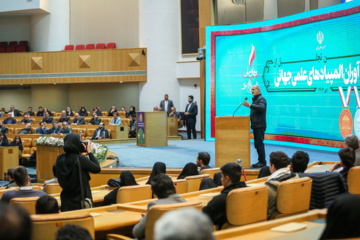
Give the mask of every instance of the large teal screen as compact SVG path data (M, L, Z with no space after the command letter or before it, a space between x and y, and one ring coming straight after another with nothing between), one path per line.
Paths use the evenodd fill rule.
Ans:
M277 140L331 146L338 141L342 141L347 134L354 133L359 136L360 106L358 91L360 87L359 73L360 61L360 9L358 1L307 12L283 18L263 22L229 26L206 27L206 95L205 112L206 140L213 140L215 136L215 117L220 116L232 116L234 111L245 98L252 102L252 97L250 89L253 84L259 84L262 95L267 99L267 127L266 132L270 139ZM247 116L250 112L249 108L241 106L234 116Z

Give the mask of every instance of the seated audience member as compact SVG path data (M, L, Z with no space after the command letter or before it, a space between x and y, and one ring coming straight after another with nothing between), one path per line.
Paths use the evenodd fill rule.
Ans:
M213 226L211 221L208 216L202 213L198 210L194 208L181 208L181 209L170 211L166 213L155 223L154 230L154 239L161 240L216 240L212 233L213 231Z
M189 162L191 163L187 163L184 167L182 171L178 177L177 179L184 179L188 176L192 176L197 175L199 174L197 169L197 165L196 164Z
M80 116L88 116L88 114L85 107L81 107L79 113Z
M116 110L115 106L112 106L108 113L108 116L113 116L113 113L116 112L117 114L117 108Z
M93 116L89 122L88 125L99 125L101 123L101 119L97 117L97 114L95 113L94 112L92 116Z
M127 119L128 117L128 113L127 115L126 109L123 105L120 110L120 111L125 112L125 115Z
M326 226L320 238L321 240L326 239L360 239L360 229L358 226L360 219L360 196L348 194L344 194L337 197L333 202L328 209L326 219Z
M130 126L129 133L131 138L135 138L136 136L136 116L134 117L130 117L133 119L131 120L130 121Z
M203 208L203 213L209 216L213 223L215 225L219 226L219 230L223 224L227 222L226 207L226 200L228 195L230 191L234 189L246 187L245 182L240 182L242 170L239 164L232 162L226 164L221 167L222 184L224 188L219 195L214 197L208 204L208 205Z
M128 113L127 112L127 117L130 118L135 117L136 119L136 110L134 106L131 106Z
M88 230L80 226L74 225L68 224L70 225L66 225L59 229L56 235L56 240L92 240L92 238Z
M3 117L3 113L1 111L0 113L0 117Z
M271 174L269 166L262 166L260 170L257 178L261 178L270 176Z
M4 112L5 113L6 113L5 108L1 108L0 111Z
M171 110L170 114L169 112L169 117L178 117L178 121L182 120L182 117L180 113L178 112L176 112L176 108L174 107L172 107Z
M28 116L35 116L35 114L32 109L32 107L28 107L28 111L26 113L30 115Z
M8 140L5 133L0 133L0 147L4 147L9 146Z
M53 122L52 125L53 127L49 129L48 134L53 134L51 135L59 134L61 128L58 124L58 123Z
M347 136L346 136L344 140L346 146L352 148L355 152L355 166L360 166L360 155L359 140L357 136L352 134Z
M196 164L196 165L201 168L200 169L199 174L201 174L201 172L204 168L205 169L212 168L208 165L210 161L210 157L209 153L205 152L199 152L197 157Z
M109 193L104 197L103 206L114 204L116 203L117 193L119 189L120 188L125 186L129 186L138 185L131 171L123 171L120 175L120 187L116 188Z
M66 116L74 116L74 114L69 106L68 108L67 106L66 111Z
M14 170L14 178L16 183L19 187L19 190L9 190L5 192L4 193L1 198L1 201L4 202L9 203L12 198L25 197L33 197L42 196L46 195L46 193L42 191L37 191L32 189L30 183L30 178L27 171L25 167L20 166Z
M108 130L106 129L105 128L104 123L100 123L99 126L100 127L96 129L92 137L91 136L91 140L98 140L106 138L109 138Z
M22 116L19 110L15 109L14 105L12 105L11 104L10 109L8 113L12 113L12 116L17 117Z
M49 116L53 116L53 113L49 110L46 108L44 108L44 115L45 117L45 113L48 112L49 114Z
M44 117L44 111L42 107L40 106L39 105L38 110L36 114L36 116L40 117L40 116Z
M158 111L162 111L162 108L160 107L158 107Z
M21 129L18 133L19 134L31 134L33 133L31 127L31 123L27 123L29 124L26 124L25 128Z
M99 107L94 107L93 112L94 114L95 112L97 116L103 116L101 111Z
M20 137L19 136L15 136L14 140L8 145L11 146L18 146L19 150L20 151L22 151L23 150L22 141Z
M309 154L303 151L298 151L294 153L292 157L290 166L290 170L295 173L304 173L307 168L308 163L309 163Z
M58 123L68 122L66 123L70 124L70 117L66 115L66 111L64 110L63 110L61 115L58 121Z
M46 123L47 124L51 124L55 121L53 121L53 117L50 116L48 111L47 113L46 111L44 118L43 116L42 122Z
M159 111L159 107L158 106L154 106L153 111Z
M62 124L62 128L60 128L59 133L59 135L63 135L67 134L72 133L72 129L69 125L68 127L68 124L65 120Z
M0 133L6 133L7 135L8 131L8 128L4 126L2 121L0 119Z
M277 212L276 201L277 193L277 189L281 182L285 181L292 178L298 178L298 174L292 173L288 167L289 163L289 159L287 155L283 152L279 151L276 152L274 152L270 153L270 172L272 173L268 178L265 184L268 188L269 192L268 197L268 218L272 215Z
M11 168L12 169L8 169L6 175L6 179L8 182L5 186L4 184L5 189L12 187L16 187L17 186L16 184L13 176L14 172L15 169Z
M32 223L29 215L25 208L18 205L9 205L4 203L0 203L0 238L5 240L31 240L32 230Z
M53 183L58 183L58 180L56 176L56 164L54 164L52 169L54 177L55 178L53 178L49 180L44 181L43 187L43 191L45 190L45 186L48 184Z
M350 168L354 166L355 160L355 152L352 148L346 147L344 148L342 148L338 153L338 154L340 158L340 162L335 164L329 171L332 172L336 170L336 169L340 170L338 172L343 176L345 180L347 180L348 170L349 172Z
M36 213L37 214L48 214L59 213L59 206L57 201L53 196L47 195L43 195L45 196L42 196L37 200L35 205Z
M164 174L159 174L150 182L153 193L158 199L158 200L149 203L147 208L147 212L153 206L159 204L173 204L177 203L186 202L186 200L181 197L177 194L175 189L174 184L170 178L170 177ZM145 235L145 228L147 215L143 215L145 216L140 220L140 222L135 225L132 232L134 236L139 239L139 238L143 238Z
M76 113L74 118L71 124L72 125L85 125L85 120L81 115L80 117L79 113Z
M22 120L21 120L19 124L25 124L32 123L32 119L31 121L30 116L28 113L25 113Z
M122 121L122 119L118 117L118 113L116 112L113 113L113 118L111 120L109 124L112 125L121 125Z
M146 184L150 184L153 179L158 175L162 173L163 174L167 173L166 172L166 167L165 163L161 162L155 162L153 166L152 171L148 180L146 183Z
M4 119L3 123L6 124L16 124L16 119L12 117L12 113L8 113L8 117Z
M39 124L39 128L36 129L35 134L48 134L49 130L50 129L47 129L44 122L40 122Z

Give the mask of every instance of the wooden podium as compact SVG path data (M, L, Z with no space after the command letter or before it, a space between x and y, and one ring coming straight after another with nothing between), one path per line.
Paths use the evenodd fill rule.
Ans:
M169 117L167 118L168 126L168 130L167 128L168 134L169 138L170 136L174 137L175 135L177 138L178 134L178 117Z
M159 146L167 146L168 142L167 130L168 132L167 123L168 123L167 116L167 112L163 111L157 112L137 112L137 145L140 146L150 147Z
M216 117L215 120L215 166L220 167L225 164L229 162L237 162L237 158L242 160L242 166L245 168L250 168L250 117Z
M8 147L0 147L0 179L2 180L6 180L4 176L5 176L5 174L9 168L17 168L19 165L19 150L18 146L10 146Z
M64 153L64 151L63 147L55 146L49 146L37 145L37 151L36 155L37 161L37 181L40 182L54 178L53 172L52 170L53 166L55 163L57 158L60 154Z

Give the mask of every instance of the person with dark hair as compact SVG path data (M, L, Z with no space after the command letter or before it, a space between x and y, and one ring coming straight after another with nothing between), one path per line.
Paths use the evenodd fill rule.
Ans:
M46 214L59 213L59 206L57 201L54 197L49 195L44 195L46 196L41 196L36 202L35 206L36 212L36 214Z
M166 174L166 167L165 163L161 162L155 162L153 166L152 171L148 180L146 183L146 184L150 184L153 179L158 175L162 173L162 174Z
M196 116L198 113L198 109L197 104L194 103L194 97L191 95L189 95L188 98L188 102L189 102L186 106L184 115L185 117L185 124L187 128L187 135L188 139L191 139L191 131L193 135L193 139L197 139L196 127L195 129L196 123Z
M50 116L49 112L45 112L47 113L44 113L44 118L43 116L42 122L45 122L47 124L52 124L54 121L53 122L53 118L54 117Z
M25 113L22 120L21 120L19 124L26 124L30 123L31 125L32 121L29 114L27 113Z
M79 113L75 113L75 116L71 124L72 125L85 125L85 120L81 115L80 117Z
M345 180L347 180L348 170L349 172L350 168L354 166L355 160L355 152L352 148L346 147L339 150L338 154L340 158L340 162L333 165L331 169L328 171L332 172L338 169L340 174L344 177Z
M171 111L171 108L174 107L173 101L168 99L168 94L165 94L164 96L164 100L161 101L159 107L161 107L161 111L166 111L167 113L167 115L169 115Z
M147 213L151 207L158 204L171 204L185 202L187 201L181 197L176 192L176 190L173 182L170 178L170 177L164 174L159 174L154 178L153 178L150 184L153 192L156 196L158 200L149 203L147 209ZM140 221L140 222L135 225L132 232L135 237L139 239L144 237L145 236L145 232L146 216L148 215L144 215L144 216Z
M200 169L199 174L201 174L201 171L204 169L212 168L209 165L210 160L210 156L209 153L205 152L199 152L197 157L196 164L196 165L201 168Z
M61 127L57 124L59 123L53 122L52 125L53 127L49 129L48 134L55 135L59 134Z
M64 135L73 133L72 132L72 128L67 124L69 123L65 121L63 122L62 123L62 128L60 128L59 133L59 135Z
M74 114L69 106L68 108L67 106L66 111L66 116L70 116L68 117L73 116L74 116Z
M85 117L83 116L88 116L88 114L85 107L81 107L79 113L79 115Z
M122 120L119 116L118 118L118 113L116 112L113 113L113 118L111 120L109 124L112 125L121 125L122 121Z
M101 122L101 118L99 118L95 112L91 115L93 116L89 122L88 125L99 125Z
M32 133L31 123L28 123L24 126L26 127L22 129L17 133L20 134L32 134L33 132Z
M344 194L337 197L333 202L328 209L326 217L326 226L320 238L321 240L328 239L356 239L360 238L360 229L358 226L360 219L360 197L356 195L348 194Z
M12 198L27 197L33 197L42 196L46 195L46 193L42 191L37 191L32 189L30 185L31 182L26 169L25 167L20 166L14 170L14 179L16 183L19 187L18 191L11 190L7 191L2 195L1 200L3 202L9 203Z
M35 116L35 113L32 111L32 107L28 107L28 111L26 112L24 113L26 113L30 116Z
M8 128L3 125L3 121L0 120L0 133L3 133L7 134L8 132Z
M136 121L137 117L136 116L132 116L130 121L129 132L131 138L135 138L136 136L136 125L137 125Z
M135 117L136 119L136 110L134 106L131 106L127 115L128 115L129 118L131 118Z
M48 111L49 115L49 116L53 116L53 113L49 110L46 108L44 108L44 117Z
M39 128L36 129L35 134L48 134L49 129L47 129L45 124L44 122L40 122L39 124Z
M172 107L171 110L170 114L169 112L169 117L177 117L178 119L178 126L180 126L180 121L182 120L182 116L181 113L177 112L175 107Z
M356 166L360 166L360 153L359 140L357 136L352 134L350 134L345 137L344 141L347 147L348 147L352 148L355 152L355 161L354 165Z
M0 202L0 238L5 240L30 240L32 233L32 223L29 215L25 208L21 206L17 205L9 205Z
M9 170L8 168L6 175L6 179L8 182L5 186L4 184L5 189L10 188L8 187L16 186L16 184L13 176L14 172L15 169L11 168Z
M108 113L108 116L113 116L113 113L116 112L117 114L117 110L115 106L112 106Z
M9 109L8 113L12 113L12 116L17 117L18 117L22 116L19 110L17 109L15 109L14 105L11 105L10 107L10 111Z
M138 185L131 171L123 171L120 175L120 187L116 188L109 193L104 197L103 206L114 204L116 203L117 193L119 189L120 188L125 186L129 186Z
M109 134L107 129L105 129L105 125L104 123L100 123L99 125L99 129L98 127L94 132L93 137L92 135L91 140L98 140L102 139L109 138Z
M181 173L180 174L177 179L183 179L187 177L188 176L192 176L197 175L199 174L197 169L197 165L193 163L189 162L191 163L187 163L184 167Z
M40 106L39 105L38 110L36 114L37 117L44 117L44 112L42 107Z
M58 123L68 122L66 123L70 124L70 117L68 116L67 115L65 110L63 110L60 117L59 118Z
M19 150L20 151L22 151L23 150L22 141L20 137L19 136L15 136L14 140L8 145L11 146L18 146Z
M88 230L80 226L74 225L68 224L70 225L65 225L64 227L60 228L56 234L56 240L92 240L92 237Z
M90 177L89 173L99 173L101 170L100 165L91 151L91 144L87 144L86 149L84 144L81 143L79 135L70 133L65 136L64 141L64 153L58 156L56 162L56 175L62 190L60 197L61 199L61 212L81 209L81 201L83 200L81 192L80 179L81 177L83 185L84 197L92 200L92 196L89 183ZM85 150L89 158L81 154Z
M295 173L304 173L307 168L308 163L309 163L309 154L303 151L298 151L294 153L292 157L290 166L290 170Z
M230 191L234 189L246 187L245 182L240 181L241 177L242 170L239 164L232 162L226 164L221 167L222 184L224 188L219 195L214 197L208 204L208 205L203 208L203 213L209 216L213 223L215 225L219 226L219 230L223 224L227 222L226 207L226 200L228 195Z
M5 133L0 133L0 147L10 146L9 145L8 140Z
M268 217L270 217L277 212L276 199L278 186L279 186L281 182L294 178L298 178L299 176L291 171L288 167L289 163L289 158L284 152L278 151L270 153L270 172L272 173L268 178L265 184L268 188L269 192L268 197Z

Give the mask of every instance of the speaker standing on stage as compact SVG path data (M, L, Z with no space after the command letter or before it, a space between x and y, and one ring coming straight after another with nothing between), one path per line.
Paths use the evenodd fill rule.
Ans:
M193 102L194 98L192 95L189 95L188 98L189 105L188 103L185 110L185 119L187 130L187 135L188 139L191 139L191 130L193 134L193 138L196 139L197 136L195 127L196 123L196 116L198 112L197 104Z
M258 154L258 163L251 165L255 168L260 168L266 165L265 157L264 140L264 136L266 128L266 112L267 104L265 98L261 94L259 85L252 85L251 90L253 97L252 99L253 101L251 105L248 101L244 101L242 104L250 108L251 109L250 113L250 117L251 127L253 129L254 139L254 144Z

